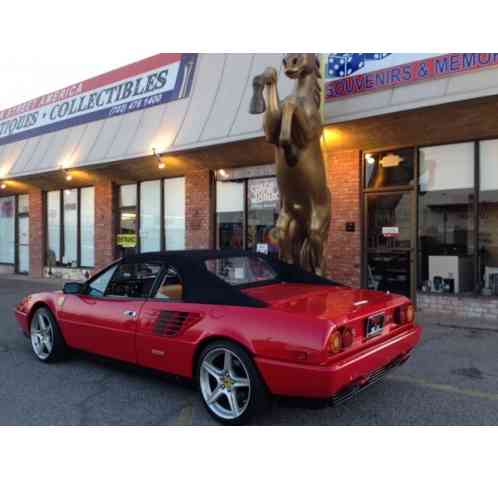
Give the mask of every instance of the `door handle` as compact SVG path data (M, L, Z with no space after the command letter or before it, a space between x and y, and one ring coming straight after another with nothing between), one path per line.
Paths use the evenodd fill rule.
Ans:
M123 312L123 316L124 314L127 318L134 319L137 317L137 312L135 311L127 310Z

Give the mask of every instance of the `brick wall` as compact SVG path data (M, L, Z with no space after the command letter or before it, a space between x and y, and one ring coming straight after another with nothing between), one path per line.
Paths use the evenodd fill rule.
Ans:
M213 247L214 231L214 199L215 189L212 175L209 170L202 170L189 173L186 176L186 245L188 249L209 248Z
M110 179L103 177L98 177L95 184L95 270L102 268L111 262L116 258L115 237L117 230L117 188Z
M46 221L44 213L44 195L42 190L33 187L29 191L29 226L30 248L30 275L33 277L43 277L43 271L46 247L45 249L45 229Z
M456 318L479 318L494 321L498 320L498 298L478 297L459 297L455 295L433 294L425 294L417 293L417 309L423 312L439 314Z
M359 287L361 282L361 215L360 190L361 186L360 177L360 150L348 150L344 151L329 153L327 157L328 171L328 182L332 197L332 218L327 249L326 253L329 276L338 281L354 287ZM355 232L347 232L345 226L346 222L355 222Z

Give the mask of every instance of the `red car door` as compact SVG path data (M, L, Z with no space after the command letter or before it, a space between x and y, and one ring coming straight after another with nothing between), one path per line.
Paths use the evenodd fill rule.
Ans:
M206 305L187 303L182 303L183 287L179 276L173 268L167 268L157 292L153 292L154 296L146 301L141 310L137 334L137 358L140 365L188 377L191 376L193 354L200 331L194 327L204 318L206 311Z
M61 313L61 324L66 341L72 347L129 362L137 363L135 343L138 319L148 293L161 268L160 265L148 265L141 264L125 265L121 264L111 267L90 282L85 292L78 295L65 295Z

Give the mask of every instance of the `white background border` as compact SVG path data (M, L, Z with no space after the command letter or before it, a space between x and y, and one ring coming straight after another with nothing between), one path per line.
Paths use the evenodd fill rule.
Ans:
M365 45L373 51L402 52L439 51L496 51L498 43L496 29L496 7L494 3L474 1L464 4L420 0L416 2L308 2L302 3L257 1L177 2L105 2L88 0L80 4L48 0L41 2L20 0L2 3L0 83L7 86L10 71L25 72L25 82L39 82L41 94L160 51L260 52L301 51L366 51ZM346 427L266 428L255 427L236 429L214 428L0 428L1 477L6 480L32 478L97 479L202 478L264 479L357 478L409 479L416 478L495 478L496 472L497 428ZM47 69L68 65L57 85L47 89L41 80ZM71 74L73 65L85 65L89 75ZM9 105L20 103L25 98L13 98L18 92L13 89L9 95ZM107 50L111 60L108 67L101 54ZM0 377L0 396L8 395L2 388ZM20 77L9 84L15 86Z

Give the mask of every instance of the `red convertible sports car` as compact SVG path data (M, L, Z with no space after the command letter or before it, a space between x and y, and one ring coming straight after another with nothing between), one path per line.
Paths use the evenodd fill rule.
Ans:
M29 338L36 357L45 363L62 359L69 348L79 349L194 379L208 412L220 422L228 424L241 424L265 407L271 395L325 399L334 404L340 403L377 381L390 369L405 362L420 338L421 328L415 324L414 308L408 299L394 294L349 288L263 255L238 251L185 251L135 255L117 261L84 283L67 283L62 291L34 294L23 299L16 308L16 318Z

